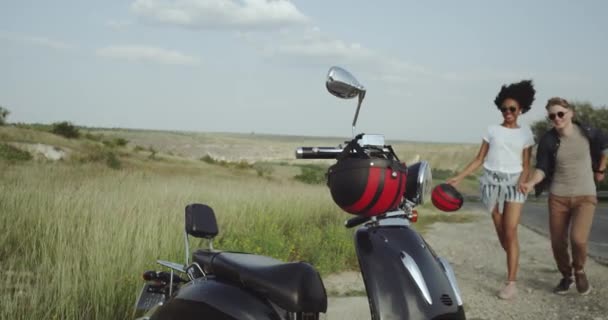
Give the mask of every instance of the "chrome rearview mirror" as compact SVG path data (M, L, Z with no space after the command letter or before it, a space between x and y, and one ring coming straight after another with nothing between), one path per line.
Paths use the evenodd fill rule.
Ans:
M361 104L366 92L365 87L358 82L356 78L347 71L339 67L333 66L329 70L326 81L326 89L332 94L340 98L347 99L358 97L358 103L352 125L353 137L355 136L355 128Z
M339 67L334 66L330 68L327 76L326 85L327 90L332 94L340 98L349 99L358 96L361 92L365 92L365 88L347 71Z

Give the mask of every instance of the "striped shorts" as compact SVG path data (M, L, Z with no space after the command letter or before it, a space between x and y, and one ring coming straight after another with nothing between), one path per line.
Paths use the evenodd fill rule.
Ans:
M504 203L507 202L524 203L527 197L527 195L519 191L517 184L521 173L505 173L484 169L484 173L480 178L480 183L481 201L486 207L490 214L498 204L499 213L503 214L504 208Z

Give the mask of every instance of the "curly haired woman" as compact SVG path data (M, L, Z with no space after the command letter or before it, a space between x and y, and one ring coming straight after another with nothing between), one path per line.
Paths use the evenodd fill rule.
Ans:
M505 285L498 293L498 297L502 299L512 299L517 295L516 279L519 262L519 247L517 231L523 205L527 196L523 191L523 186L528 177L530 165L531 149L534 144L533 134L529 126L520 126L517 121L520 115L529 111L534 100L535 91L531 79L508 85L503 85L494 102L502 116L502 123L489 126L483 137L482 143L477 155L461 173L446 181L450 184L456 186L466 177L483 165L484 172L480 180L481 199L487 209L491 213L500 244L506 253L507 261L507 280Z

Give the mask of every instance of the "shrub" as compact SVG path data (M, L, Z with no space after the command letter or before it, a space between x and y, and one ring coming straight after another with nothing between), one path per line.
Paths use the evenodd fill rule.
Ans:
M63 121L65 122L60 122L52 124L52 128L51 132L58 135L71 139L79 138L80 137L80 133L77 127L70 123L71 122Z
M126 139L119 137L118 138L114 138L113 141L114 145L121 147L123 147L127 145L129 141Z
M265 163L258 163L260 162L253 164L253 167L259 177L267 177L271 176L274 171L274 169L271 164Z
M232 168L241 169L241 170L254 168L254 166L245 160L242 160L238 162L235 162L223 160L218 160L214 158L211 155L207 154L206 155L200 158L199 160L209 164L223 166L221 167Z
M238 169L249 169L253 167L250 163L244 160L242 160L234 164L234 167Z
M156 159L156 154L157 152L151 145L148 150L150 151L150 155L148 157L149 159L154 160Z
M2 125L6 124L6 120L9 114L10 114L9 110L6 109L1 106L0 107L0 125Z
M7 144L0 144L0 159L7 160L11 162L23 161L27 161L32 159L32 155L28 152Z
M326 183L326 176L327 168L321 166L315 165L304 165L300 166L301 172L299 175L294 176L294 179L301 182L309 184L322 184Z
M86 133L84 136L85 138L94 141L98 141L96 142L102 141L103 137L103 135L99 134Z
M211 164L215 164L218 162L215 159L208 154L206 154L206 155L200 158L200 160L206 163Z
M109 168L115 169L117 170L122 168L122 164L116 155L112 152L108 152L106 155L106 163Z

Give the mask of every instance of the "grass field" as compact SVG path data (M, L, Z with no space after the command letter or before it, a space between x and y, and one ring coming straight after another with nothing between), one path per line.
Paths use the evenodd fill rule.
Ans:
M179 157L160 153L152 157L150 151L134 151L132 147L110 148L93 141L64 139L48 133L0 126L0 143L42 143L52 145L67 152L71 158L56 162L36 158L17 162L0 159L0 319L128 319L137 293L141 285L140 276L144 270L156 269L155 260L162 259L180 262L184 261L183 240L183 218L185 205L195 202L206 203L215 208L220 228L220 235L215 243L216 248L265 254L287 261L300 260L311 262L324 274L356 268L356 259L352 245L352 231L343 228L343 220L349 217L336 208L325 185L304 184L293 179L299 168L282 162L267 162L273 169L261 176L253 166L210 164L192 157ZM429 208L421 208L420 222L415 226L423 230L426 224L437 220L466 221L466 214L441 215ZM110 168L107 156L113 153L120 164L119 170Z

